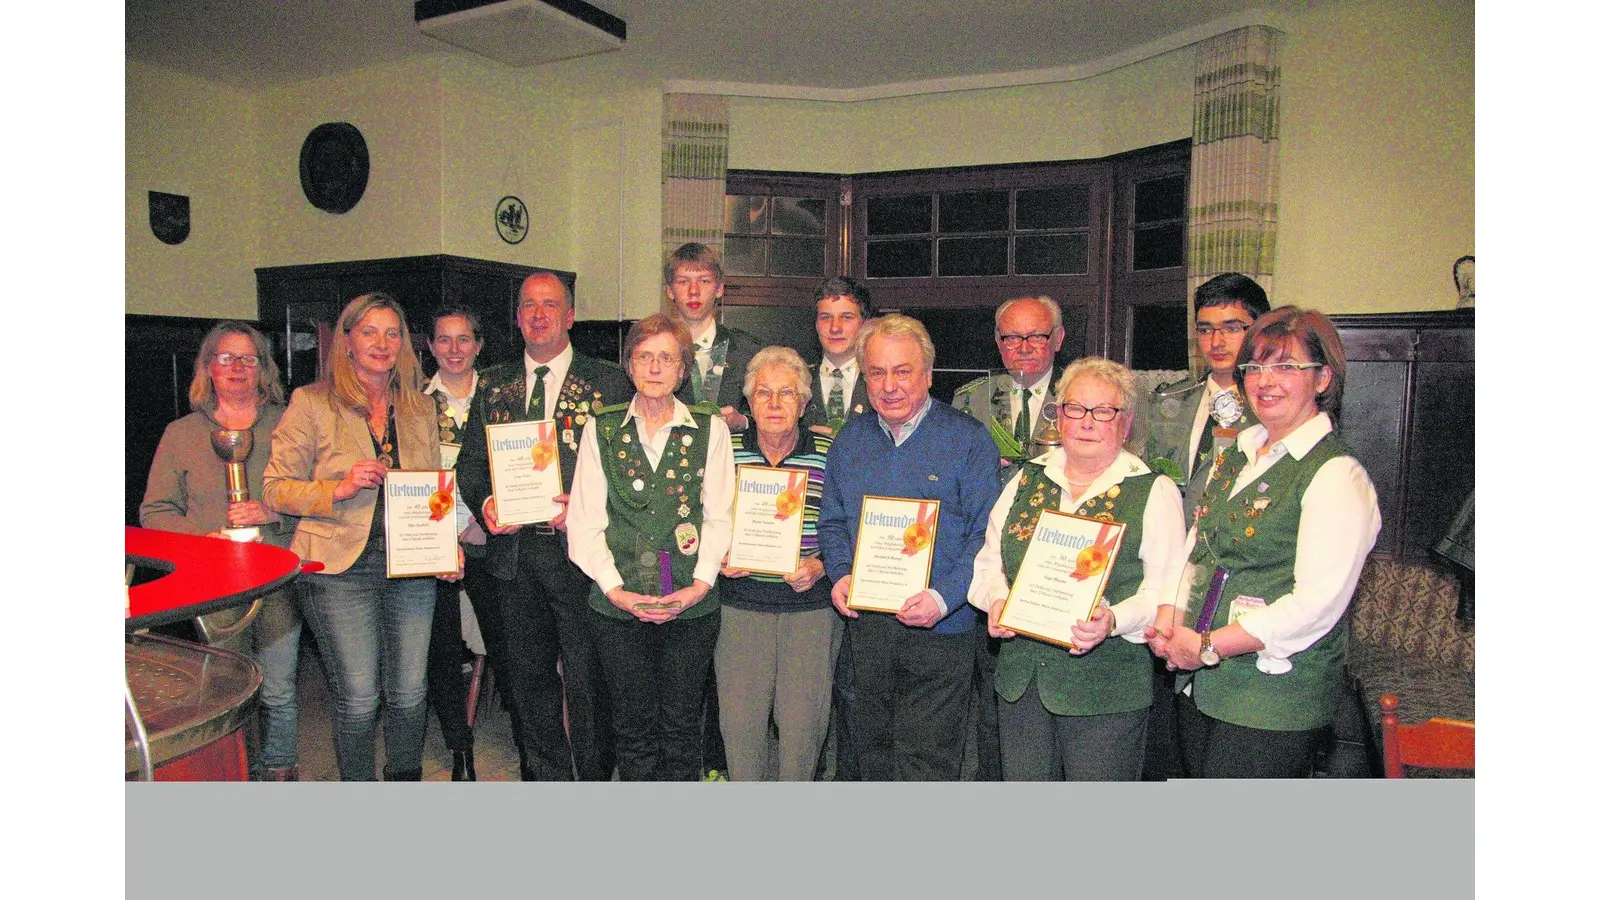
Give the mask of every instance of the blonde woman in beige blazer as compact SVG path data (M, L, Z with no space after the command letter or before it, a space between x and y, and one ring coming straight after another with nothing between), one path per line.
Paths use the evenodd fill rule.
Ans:
M324 570L300 578L300 606L323 651L335 698L335 748L341 780L373 780L376 717L383 700L387 780L420 780L425 719L426 665L435 592L431 578L386 578L381 487L388 469L438 469L440 454L435 405L419 391L419 371L402 308L387 294L371 293L353 299L339 318L323 380L296 390L273 435L271 455L263 478L265 504L277 512L300 517L291 546L302 558L323 563Z

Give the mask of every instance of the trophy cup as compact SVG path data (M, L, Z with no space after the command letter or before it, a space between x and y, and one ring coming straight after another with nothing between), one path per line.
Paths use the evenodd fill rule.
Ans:
M229 503L246 502L249 498L245 465L253 448L253 434L248 430L215 429L211 433L211 444L215 453L224 462L228 499ZM260 539L260 528L256 526L243 527L226 527L219 530L231 540L241 542L252 542Z
M1040 416L1046 423L1044 428L1040 429L1029 445L1028 456L1034 458L1062 445L1062 435L1058 428L1059 406L1054 398L1047 398L1041 406Z

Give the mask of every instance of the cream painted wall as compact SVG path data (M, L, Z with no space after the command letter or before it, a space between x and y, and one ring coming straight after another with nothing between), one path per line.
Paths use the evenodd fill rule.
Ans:
M1454 308L1456 299L1450 268L1457 257L1474 252L1474 14L1470 0L1419 0L1415 2L1322 4L1303 16L1284 55L1280 235L1275 303L1294 303L1333 312L1387 312Z
M256 106L250 94L130 61L126 65L125 311L132 314L181 315L256 318L255 285L252 271L239 263L257 255L261 224L256 214L258 164L252 136L257 122ZM191 232L184 242L171 246L161 243L150 230L147 193L152 190L189 196L191 207Z
M440 56L434 55L269 89L259 96L260 122L258 150L262 193L258 216L264 233L259 258L245 262L252 267L288 265L440 253L442 162L442 83ZM333 214L310 206L299 182L298 162L301 145L312 128L327 121L348 121L362 131L370 157L370 179L361 201L346 214Z
M842 103L735 97L730 109L730 168L850 173L1099 157L1188 137L1191 132L1193 52L1185 49L1083 81Z
M573 165L570 115L566 104L547 99L538 77L457 56L442 61L440 253L519 264L569 269L572 227L568 201L569 172ZM494 214L499 200L506 195L517 195L529 208L529 232L517 245L503 242L495 229Z

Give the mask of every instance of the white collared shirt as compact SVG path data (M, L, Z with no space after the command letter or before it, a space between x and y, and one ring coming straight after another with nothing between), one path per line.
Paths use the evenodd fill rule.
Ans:
M1382 522L1375 491L1366 470L1351 456L1332 459L1313 476L1301 500L1301 514L1298 526L1293 590L1263 607L1243 613L1235 622L1265 646L1257 655L1257 670L1269 674L1283 674L1293 669L1289 656L1306 649L1331 630L1350 603L1366 559L1374 544ZM1258 458L1255 453L1268 442L1266 427L1258 423L1240 432L1237 442L1249 461L1231 487L1230 498L1258 483L1285 454L1301 460L1333 428L1329 415L1320 412ZM1191 553L1198 534L1191 526L1186 540L1185 559Z
M604 535L609 523L607 508L607 484L594 427L584 429L580 441L567 518L568 557L605 592L625 584ZM702 517L699 526L700 539L693 578L714 586L723 558L731 544L731 516L734 491L734 474L731 439L727 428L719 416L710 416L705 475L701 488ZM652 434L646 434L644 418L638 411L639 398L635 395L622 422L625 429L630 423L652 469L657 469L671 431L676 425L699 429L687 406L675 398L672 418Z
M536 382L535 369L540 366L546 366L550 368L545 377L545 398L544 419L553 419L558 393L564 381L573 358L573 348L569 342L560 352L547 363L539 363L525 352L523 358L525 366L525 397L524 410L530 408Z
M1050 387L1053 368L1046 370L1037 382L1030 388L1023 388L1012 375L1013 384L1009 400L1013 424L1019 420L1021 409L1020 402L1026 392L1029 409L1029 420L1033 431L1037 432L1044 403Z
M1144 643L1143 629L1153 623L1158 607L1172 592L1171 586L1183 570L1186 559L1182 499L1176 484L1165 476L1156 477L1142 514L1141 539L1137 553L1144 566L1143 578L1135 593L1110 606L1116 622L1112 634L1134 643ZM989 514L984 545L975 559L968 599L973 606L986 611L1009 595L1010 587L1003 568L1002 542L1006 537L1006 524L1018 490L1018 478L1013 475ZM1032 460L1044 464L1044 475L1061 488L1059 511L1081 514L1081 502L1096 497L1128 477L1146 474L1151 470L1137 457L1123 449L1114 461L1086 487L1079 501L1073 501L1065 473L1066 452L1058 447Z
M854 388L859 375L858 363L853 357L842 366L836 367L824 356L819 365L819 383L813 393L822 398L822 408L826 410L826 402L832 386L833 372L839 372L842 382L842 401L844 406L848 408L854 395Z
M471 401L475 395L478 384L478 374L475 369L471 374L470 388L463 397L451 394L443 382L441 373L436 373L422 392L430 395L441 394L447 399L447 413L458 428L463 427L469 415Z

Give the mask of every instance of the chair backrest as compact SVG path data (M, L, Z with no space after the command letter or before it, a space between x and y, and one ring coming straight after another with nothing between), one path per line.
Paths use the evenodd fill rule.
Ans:
M1450 719L1434 718L1424 723L1412 725L1400 724L1398 717L1399 700L1394 694L1384 694L1380 700L1385 776L1389 778L1403 778L1405 765L1447 769L1475 769L1475 723Z

